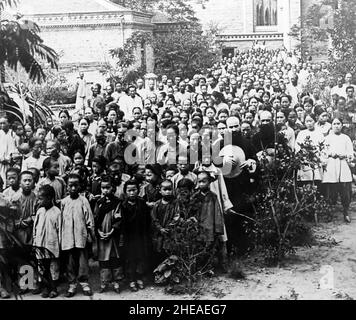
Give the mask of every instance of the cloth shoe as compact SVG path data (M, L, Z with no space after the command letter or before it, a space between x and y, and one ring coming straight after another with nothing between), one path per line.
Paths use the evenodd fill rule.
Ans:
M114 291L119 294L120 292L120 287L119 283L115 282L114 283Z
M137 280L137 282L136 282L139 289L141 289L141 290L145 288L144 284L142 280Z
M91 289L88 283L81 283L82 288L83 292L84 295L88 296L92 296L93 294Z
M0 291L0 297L3 299L8 299L10 298L10 294L6 291L8 290L2 289Z
M137 292L138 290L136 282L130 282L130 285L129 286L131 291L133 292Z
M70 298L74 296L76 294L76 290L77 286L76 284L70 284L66 294L66 297Z

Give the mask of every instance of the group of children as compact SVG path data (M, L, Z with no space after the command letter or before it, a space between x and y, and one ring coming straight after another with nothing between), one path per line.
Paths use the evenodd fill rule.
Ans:
M216 193L211 191L211 182L218 180L211 172L199 166L194 173L181 160L177 166L168 166L164 172L159 164L138 166L132 175L125 174L122 169L123 163L119 161L111 162L107 169L104 157L95 157L91 163L92 175L83 163L85 159L76 159L75 152L73 167L69 170L63 170L63 162L52 154L44 160L42 166L44 177L39 179L39 170L35 168L20 172L17 168L9 168L6 173L7 187L2 194L7 202L10 214L14 221L13 233L23 244L45 249L45 254L38 257L42 272L38 274L37 286L33 293L42 293L43 297L56 298L58 293L59 280L65 278L69 284L65 297L74 297L79 283L85 296L93 294L89 281L89 261L91 257L98 260L100 269L100 292L106 291L112 281L114 291L120 293L123 279L128 279L130 290L135 291L144 288L144 281L167 256L164 244L165 238L177 221L195 216L200 225L206 232L208 243L223 242L224 233L223 206ZM8 298L9 295L0 276L0 292L2 298ZM192 199L199 202L199 211L191 210L188 205Z

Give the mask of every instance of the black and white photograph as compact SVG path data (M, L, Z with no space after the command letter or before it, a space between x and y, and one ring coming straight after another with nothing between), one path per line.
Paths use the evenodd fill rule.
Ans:
M207 319L234 314L231 301L356 300L356 0L0 0L0 301L58 301L62 303L105 300L126 303L120 314L129 319L203 316Z

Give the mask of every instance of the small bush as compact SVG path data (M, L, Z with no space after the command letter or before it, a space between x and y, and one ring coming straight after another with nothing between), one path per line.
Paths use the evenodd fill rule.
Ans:
M301 184L297 181L298 170L305 166L315 169L321 166L320 156L323 145L314 146L310 139L306 139L304 143L300 145L301 149L298 153L293 156L289 156L288 152L280 150L280 146L276 145L275 156L272 161L268 161L266 156L261 159L260 163L262 175L261 187L256 196L256 200L254 204L255 218L255 222L251 230L254 240L256 249L262 251L266 260L270 263L280 263L284 257L295 252L296 245L310 245L313 240L310 224L310 220L314 219L317 224L319 217L326 215L330 212L328 204L318 191L316 185L313 183L305 185Z
M168 256L154 271L155 281L156 284L185 287L187 292L191 293L196 285L201 280L204 275L211 273L213 256L215 252L214 245L208 242L205 231L199 224L195 216L187 219L180 219L171 229L165 240L164 248Z

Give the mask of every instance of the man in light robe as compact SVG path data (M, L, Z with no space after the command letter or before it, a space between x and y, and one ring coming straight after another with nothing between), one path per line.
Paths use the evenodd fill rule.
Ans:
M11 160L11 156L17 151L14 138L10 129L9 123L6 115L0 115L0 139L1 143L0 144L0 175L3 181L6 183L6 172L9 167L10 169Z

